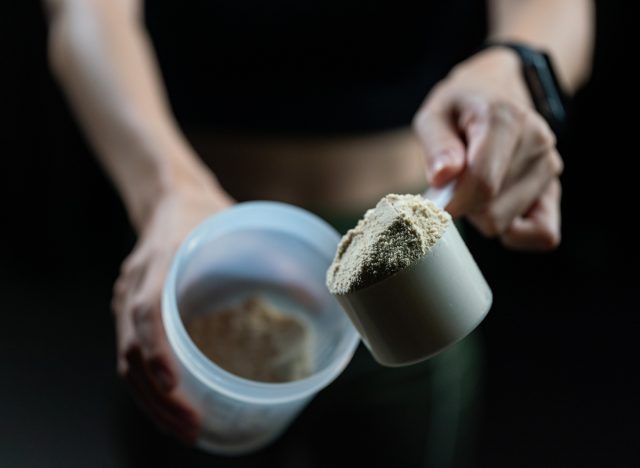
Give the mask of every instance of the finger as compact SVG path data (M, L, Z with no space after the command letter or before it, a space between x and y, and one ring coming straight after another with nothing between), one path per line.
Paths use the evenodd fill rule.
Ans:
M505 188L520 178L529 168L533 160L544 156L548 156L555 152L557 167L556 174L559 175L563 169L562 161L555 151L556 148L556 141L554 133L544 119L537 112L529 112L526 116L521 138L516 148L513 159L508 172L505 178L504 184Z
M524 217L517 217L501 237L502 244L510 248L519 250L542 251L554 249L559 245L561 238L561 224L560 207L561 187L559 182L556 178L549 185L541 197Z
M139 301L136 305L133 306L132 313L135 332L140 344L140 348L146 365L148 367L155 385L163 392L169 392L176 386L177 381L171 357L171 351L168 344L162 322L159 300L155 300L153 304L149 304L143 301Z
M163 392L170 392L177 384L176 370L172 358L172 354L163 325L161 313L161 293L166 269L163 265L166 263L168 269L168 262L161 262L158 266L149 271L137 298L132 305L132 314L135 331L139 341L145 363L152 375L155 383Z
M466 167L459 179L454 196L447 209L452 215L457 216L474 212L483 207L499 193L519 139L524 118L524 112L515 106L501 103L494 105L482 105L471 102L465 102L461 104L460 125L464 128L467 144L467 154Z
M121 274L114 284L112 303L112 310L114 314L116 323L117 367L119 375L123 376L127 370L128 365L124 355L133 347L137 345L136 333L129 308L129 304L134 296L134 293L139 286L144 276L144 271L138 267L137 269Z
M130 384L139 405L146 410L155 422L166 430L186 440L193 440L197 435L199 424L197 415L185 401L176 396L170 396L157 390L150 378L140 350L134 350L127 355L130 370L125 377L126 381Z
M140 244L140 239L134 247L132 251L125 259L122 263L120 268L121 274L125 277L136 270L140 270L143 265L144 265L147 254L145 244Z
M551 180L557 176L558 161L561 159L554 149L549 155L534 160L530 168L522 175L520 180L510 182L508 187L485 209L480 212L472 214L469 218L484 235L491 237L503 233L511 224L516 217L523 215L531 208L535 201L539 199Z
M128 382L130 380L136 383L137 387L143 390L138 396L146 396L145 400L153 403L157 406L161 408L163 413L170 414L172 418L190 422L194 422L198 419L196 412L184 397L175 392L168 394L157 389L140 350L136 348L129 352L126 357L128 362L130 371L125 377Z
M423 146L426 165L426 173L429 184L439 187L444 185L455 178L463 169L465 164L465 147L462 139L457 129L453 109L446 107L438 109L432 104L419 112L414 120L414 128Z
M126 282L122 276L119 276L114 284L113 289L111 305L112 312L117 315L122 309L124 305L127 292Z
M126 358L127 353L131 352L137 345L135 329L130 314L125 313L124 310L117 310L115 314L116 326L117 361L117 369L118 373L121 377L125 376L129 369L128 362Z
M132 392L132 396L138 405L152 420L155 424L165 432L167 432L182 439L190 439L191 435L194 431L189 423L175 417L150 397L148 389L142 381L133 374L126 377L126 380Z
M153 390L153 386L138 372L132 372L125 378L133 393L134 398L140 407L159 425L173 434L184 439L192 439L196 437L199 430L199 422L196 416L186 409L177 408L170 403L163 401L161 397Z
M127 301L130 300L134 293L139 287L144 277L144 269L140 267L132 268L123 266L129 259L125 259L121 268L122 272L114 284L111 305L113 313L117 315L123 312L125 309Z

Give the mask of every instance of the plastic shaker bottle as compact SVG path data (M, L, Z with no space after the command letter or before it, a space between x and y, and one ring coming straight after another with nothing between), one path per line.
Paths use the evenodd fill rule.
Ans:
M299 208L277 202L250 202L239 204L206 220L196 228L180 247L167 277L163 293L163 319L168 339L179 367L181 389L203 416L203 429L197 445L213 452L227 454L243 454L259 449L277 438L314 395L333 381L349 363L359 341L357 332L325 285L325 273L334 256L339 236L333 228L316 216ZM188 336L183 323L184 319L254 295L264 297L284 311L292 311L309 326L313 340L313 374L304 379L283 383L267 383L248 380L227 372L204 356Z

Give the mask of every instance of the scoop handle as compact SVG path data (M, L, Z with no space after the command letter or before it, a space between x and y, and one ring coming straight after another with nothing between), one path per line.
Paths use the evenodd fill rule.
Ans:
M448 205L452 198L457 184L457 180L453 180L453 181L442 187L437 188L435 187L430 187L425 193L424 191L423 197L428 199L434 203L438 208L443 209Z

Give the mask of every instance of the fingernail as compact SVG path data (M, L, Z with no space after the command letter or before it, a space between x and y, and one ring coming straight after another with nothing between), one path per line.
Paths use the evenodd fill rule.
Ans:
M446 161L440 156L435 160L434 161L432 165L431 170L432 177L435 177L446 165Z
M443 150L437 154L435 158L432 163L430 173L431 178L430 183L437 179L440 173L453 161L453 157L450 150Z

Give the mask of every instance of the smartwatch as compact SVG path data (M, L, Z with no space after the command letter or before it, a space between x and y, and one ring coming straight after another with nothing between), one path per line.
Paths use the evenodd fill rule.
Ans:
M566 123L565 97L559 83L550 58L544 51L534 49L521 43L511 42L491 42L484 43L480 50L492 47L506 47L517 53L521 62L523 76L536 110L540 113L557 136L561 133Z

